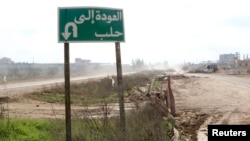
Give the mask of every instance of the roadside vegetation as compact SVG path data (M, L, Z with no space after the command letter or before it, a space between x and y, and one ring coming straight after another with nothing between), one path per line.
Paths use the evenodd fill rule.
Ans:
M10 119L3 116L0 120L0 140L13 141L19 140L22 141L65 141L65 121L61 119L51 119L47 120L33 119ZM127 141L171 141L173 136L173 129L176 125L175 120L171 118L163 120L160 113L149 105L141 109L136 109L127 114L126 113ZM121 141L121 133L119 121L119 117L107 117L107 107L103 106L103 118L89 118L88 116L80 117L72 117L72 141ZM118 102L118 90L117 83L112 87L111 79L105 77L104 79L77 84L73 84L71 87L71 96L72 104L79 104L83 105L105 103L109 103ZM135 86L145 86L145 84L149 83L154 76L163 73L160 71L147 71L138 73L123 77L124 91L126 96ZM37 92L25 95L29 98L54 103L64 103L64 86L56 86L55 88L47 89L41 92Z
M10 119L8 122L7 119L0 119L0 140L3 141L64 141L66 137L65 136L65 121L60 119L47 120L31 119ZM162 141L164 140L169 141L173 135L173 131L172 130L174 125L172 122L161 120L159 120L159 115L153 114L149 117L136 112L134 111L126 117L127 127L127 141L143 141L147 140L158 141ZM77 119L72 119L72 125L71 123L72 133L72 141L121 141L121 135L119 121L119 117L113 117L111 118L105 117L102 119L93 119L87 118Z
M13 119L1 118L0 121L0 140L3 141L49 141L51 140L51 136L50 132L48 132L52 127L53 126L49 123L51 122L46 120L30 119Z
M72 104L85 105L91 104L106 103L118 102L118 84L115 82L114 86L112 86L112 80L107 75L107 77L100 80L96 80L85 82L83 82L79 84L72 84L71 87L71 100ZM157 74L163 73L160 71L145 71L139 73L128 75L123 76L124 90L124 95L126 96L134 87L141 86L145 85L145 84L150 82L153 77ZM51 88L44 88L44 90L43 91L31 93L26 95L29 98L35 99L36 100L48 102L53 103L64 103L64 86L62 85L56 85L55 87ZM113 76L113 78L116 82L117 78Z

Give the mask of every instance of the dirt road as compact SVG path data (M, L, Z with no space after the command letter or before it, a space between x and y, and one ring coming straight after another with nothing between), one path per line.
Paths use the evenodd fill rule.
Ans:
M178 110L187 109L197 109L202 112L206 113L210 116L201 128L198 134L198 141L207 141L206 131L207 133L207 124L250 124L250 77L243 77L245 78L239 77L226 75L200 74L188 74L188 76L195 76L200 78L187 79L183 80L177 80L183 82L177 82L174 84L177 89L176 94L176 103Z
M203 124L198 132L198 141L207 141L206 131L207 133L207 124L250 124L250 76L239 77L227 75L214 74L184 74L189 77L184 79L179 79L171 81L172 83L172 87L176 102L176 111L181 112L185 110L193 110L208 114L209 117L204 124ZM4 104L3 106L9 108L9 116L14 117L41 118L64 118L64 105L62 104L48 103L26 99L21 96L18 96L11 100L8 105ZM84 107L72 105L73 114L77 114L77 111L81 111L84 110ZM114 105L110 105L110 111L115 111L112 113L118 113L119 111L118 104ZM97 113L100 112L96 106L88 107L88 108ZM126 106L130 110L133 106L129 102Z

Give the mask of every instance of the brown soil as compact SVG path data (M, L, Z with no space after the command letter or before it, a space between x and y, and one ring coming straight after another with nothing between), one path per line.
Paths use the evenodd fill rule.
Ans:
M206 136L197 138L197 130L199 129L205 136L207 131L206 126L208 124L250 124L250 87L240 85L240 84L228 82L221 80L209 78L191 77L183 77L172 80L172 87L175 98L177 116L175 117L177 121L177 128L180 132L180 134L184 135L192 141L200 140L199 141L207 140ZM64 118L64 113L65 111L64 104L48 103L29 99L22 95L17 96L11 96L9 99L0 101L1 111L5 116L23 118ZM100 106L95 106L87 107L72 105L72 114L82 114L84 109L92 113L101 113ZM109 105L109 113L116 116L119 112L119 108L118 104ZM127 103L125 106L129 109L133 108L132 103ZM203 125L204 121L206 125Z

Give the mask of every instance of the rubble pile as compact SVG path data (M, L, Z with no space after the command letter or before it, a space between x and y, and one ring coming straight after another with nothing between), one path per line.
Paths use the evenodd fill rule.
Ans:
M163 75L159 75L152 79L151 82L147 84L143 87L134 87L132 91L130 92L128 97L130 102L133 102L138 110L145 109L145 107L150 110L150 114L159 113L163 120L167 120L167 121L171 120L174 121L174 126L172 130L173 130L174 135L172 139L176 139L177 140L181 138L180 136L185 137L184 141L185 140L189 140L196 141L197 139L197 135L196 130L198 130L201 124L205 121L208 116L207 114L201 113L199 111L191 110L178 111L177 113L175 110L175 98L171 88L170 76ZM172 75L171 80L188 79L189 79L189 77L182 75ZM176 90L173 91L176 92Z
M128 97L129 101L130 101L137 104L140 107L145 105L145 103L149 103L150 104L157 109L163 109L167 110L164 112L167 113L171 111L173 116L175 115L174 100L174 95L173 97L170 81L170 76L163 75L159 75L157 76L151 80L150 84L146 84L146 86L142 87L135 87L130 93L129 91ZM179 76L171 76L171 78L176 79L174 80L183 78L186 76L177 75Z
M138 110L142 110L146 115L147 116L153 116L157 118L161 117L164 120L168 120L176 115L175 107L175 103L173 93L171 87L170 80L170 76L167 76L161 75L152 79L151 82L144 87L135 87L132 92L129 93L129 100L134 103L135 103L136 107ZM173 125L172 131L174 134L173 138L179 139L179 134L178 130L173 126L175 126L173 123L172 127Z

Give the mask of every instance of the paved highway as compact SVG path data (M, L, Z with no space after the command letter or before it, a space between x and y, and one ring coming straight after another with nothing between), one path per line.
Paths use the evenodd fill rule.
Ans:
M41 81L21 82L15 83L11 83L1 84L0 87L0 97L4 96L8 96L22 94L29 92L38 91L44 88L49 87L60 84L63 84L64 82L64 78L60 78L62 79L43 80ZM245 78L244 76L240 77L231 75L211 74L207 74L189 73L184 74L188 76L205 77L209 77L209 78L221 80L230 82L236 84L245 86L250 87L250 77ZM97 79L103 78L108 76L109 75L117 75L115 74L98 74L100 75L88 76L71 78L71 82L80 82L88 80ZM123 75L127 75L136 72L131 72L129 73L123 73Z
M0 97L6 96L10 96L22 94L31 92L36 91L38 91L44 88L54 86L59 84L63 84L64 82L64 78L60 79L46 80L37 81L23 82L13 83L9 83L1 84L0 87ZM92 76L87 76L81 77L71 78L71 81L72 83L85 81L90 80L103 78L108 76L109 75L116 75L114 74L101 74ZM125 73L124 75L130 74L135 72L130 72L132 73Z

